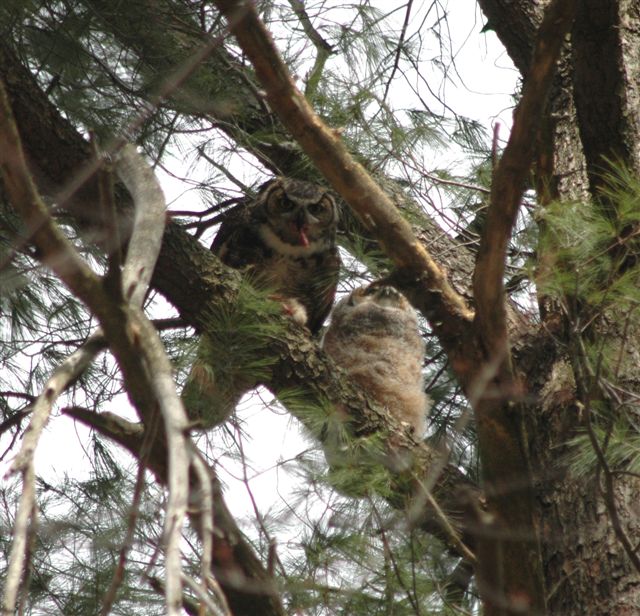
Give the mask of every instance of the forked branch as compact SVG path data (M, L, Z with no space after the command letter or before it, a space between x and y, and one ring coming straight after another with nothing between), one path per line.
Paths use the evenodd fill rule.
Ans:
M284 125L331 184L354 210L367 229L375 236L398 268L408 272L417 279L423 281L425 290L432 294L433 315L432 320L437 326L443 322L452 323L459 329L473 316L463 299L450 285L444 272L414 235L410 226L385 193L349 152L337 132L326 126L313 110L302 93L296 87L270 36L251 3L240 3L229 0L218 0L214 3L225 16L242 49L252 62L258 78L265 89L269 103Z
M113 295L97 274L93 272L57 226L39 195L29 174L17 129L4 87L0 84L0 169L9 200L25 222L40 260L51 268L76 296L80 298L98 318L110 347L116 357L132 400L141 416L149 418L159 408L164 420L169 456L169 496L165 522L167 613L173 615L179 613L181 602L181 570L179 545L183 520L187 507L187 479L189 460L186 431L187 419L173 381L172 368L156 331L136 305L122 305L120 289ZM136 272L136 264L126 272L131 285L140 277L142 283L132 288L134 299L141 304L157 256L164 225L158 225L154 211L164 208L164 201L154 192L150 199L146 199L142 212L136 219L136 226L145 225L145 231L135 230L133 235L147 239L155 249L150 252L153 262L146 262L146 272ZM64 378L55 390L45 390L31 424L39 430L28 430L24 460L17 459L25 484L25 492L32 493L34 434L36 439L48 417L52 401L66 385ZM20 563L24 556L24 536L18 533L14 545L23 555L12 556L12 564ZM29 507L28 502L21 502L19 532L25 530ZM15 595L9 588L5 596L4 610L12 612L15 606ZM132 152L124 173L140 169ZM146 194L153 183L146 176L145 189L134 191ZM146 259L138 254L135 261L142 264ZM134 175L132 185L141 178Z

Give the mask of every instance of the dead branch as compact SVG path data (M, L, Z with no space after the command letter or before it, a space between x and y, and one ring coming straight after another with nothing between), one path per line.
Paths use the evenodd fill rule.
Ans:
M210 612L214 616L233 616L228 609L222 608L215 604L206 591L206 581L204 581L205 589L189 576L183 574L182 579L186 586L188 586L198 597L198 598Z
M178 613L181 600L181 569L180 546L182 523L187 507L187 475L192 451L188 449L188 440L185 436L187 427L186 413L175 386L172 367L157 332L141 311L138 322L142 329L138 342L148 368L152 388L164 419L169 456L169 494L165 520L166 570L166 593L168 611ZM134 224L124 268L122 284L125 297L130 298L131 307L141 309L161 246L165 220L165 200L161 189L152 171L132 145L127 145L122 149L117 171L133 198L135 206Z
M167 442L169 471L168 484L169 491L164 528L166 584L167 613L179 615L182 595L180 542L182 535L183 520L186 514L188 499L188 472L192 452L187 434L188 422L183 404L177 392L173 376L173 369L157 332L141 312L133 325L139 335L137 342L148 371L150 384L163 418Z
M201 469L207 469L208 489L212 495L213 511L210 522L215 538L211 554L212 572L223 591L232 613L236 616L284 616L284 612L272 579L243 535L225 504L220 483L214 471L202 460ZM78 407L63 408L64 413L78 420L126 448L131 454L140 460L145 430L142 425L129 422L109 412L97 413ZM168 455L166 442L159 434L152 442L145 462L161 484L168 485L167 459ZM194 530L199 534L205 523L201 518L206 509L201 508L201 473L193 465L190 471L188 484L191 504L188 513Z
M58 397L86 368L106 345L104 339L99 335L94 335L81 347L58 366L45 385L43 390L34 403L32 418L24 436L20 450L12 462L9 473L22 473L22 483L23 487L18 506L3 601L3 609L8 614L14 613L22 572L25 566L27 538L34 522L34 514L36 509L35 496L35 483L34 454L42 432L49 418L53 404Z
M29 534L33 531L36 507L35 498L35 473L32 461L22 469L22 492L20 496L14 526L13 537L6 576L2 608L3 616L11 616L16 613L16 605L27 558L27 550Z
M98 318L125 378L125 383L141 416L150 416L157 404L164 419L167 439L169 444L169 499L165 522L167 588L167 612L172 615L179 613L182 595L180 573L181 568L179 544L183 519L187 509L187 493L186 488L189 456L186 444L187 419L173 382L172 368L156 331L140 311L134 307L121 306L117 298L113 298L97 275L90 269L55 223L38 194L29 175L16 126L4 87L0 84L0 157L0 165L4 182L10 201L25 221L37 250L39 259L51 267L60 278L89 308ZM35 413L35 419L46 422L51 404L49 392L45 391L45 411Z
M131 506L129 511L126 532L119 555L117 565L112 577L109 587L105 593L102 601L102 605L99 616L108 616L115 601L119 587L124 579L127 556L133 545L135 528L138 516L142 493L145 485L144 478L145 470L144 461L141 459L138 469Z
M149 166L137 152L134 146L129 144L123 147L116 167L119 176L132 196L135 206L134 222L123 273L123 294L133 306L141 307L148 288L161 246L165 223L166 204L162 190L155 176Z

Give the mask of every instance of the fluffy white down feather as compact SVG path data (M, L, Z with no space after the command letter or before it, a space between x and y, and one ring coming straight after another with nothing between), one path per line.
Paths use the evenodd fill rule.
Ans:
M419 439L424 435L427 415L431 402L425 393L422 371L425 345L418 328L417 314L404 296L391 286L373 286L357 288L334 307L329 326L323 340L323 347L339 366L343 368L357 384L399 420L413 428L414 437Z

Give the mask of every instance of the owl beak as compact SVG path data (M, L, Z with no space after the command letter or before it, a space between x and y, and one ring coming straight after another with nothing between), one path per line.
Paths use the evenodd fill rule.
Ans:
M307 233L309 227L306 213L304 209L300 209L296 217L295 222L295 226L298 233L299 244L305 247L309 246L309 241Z
M307 230L306 225L302 227L301 226L298 230L299 234L299 240L301 245L305 247L309 246L309 240L307 234Z

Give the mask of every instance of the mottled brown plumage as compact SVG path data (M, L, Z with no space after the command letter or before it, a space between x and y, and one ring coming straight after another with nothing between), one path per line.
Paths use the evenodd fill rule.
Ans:
M314 334L320 329L332 305L338 280L340 260L336 245L337 206L332 196L323 188L315 184L287 178L277 178L263 185L255 201L246 207L236 209L222 224L210 249L227 265L246 271L254 283L270 289L293 311L287 300L294 300L303 306L306 312L306 324Z

